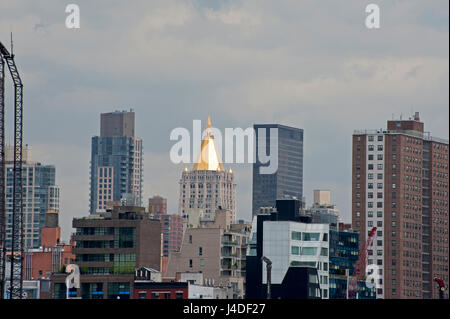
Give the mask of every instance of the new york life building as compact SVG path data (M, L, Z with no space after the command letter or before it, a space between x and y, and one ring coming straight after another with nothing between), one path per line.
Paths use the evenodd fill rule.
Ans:
M449 217L448 213L449 195L449 146L448 141L432 137L424 129L424 124L420 122L419 113L409 119L387 121L387 130L365 130L355 131L353 135L352 192L352 220L353 228L360 231L360 249L364 245L369 230L373 227L378 227L373 249L369 251L368 264L377 265L379 275L377 293L377 298L438 298L437 284L432 281L436 277L442 279L448 288L449 273L448 262L449 255L448 248Z
M117 111L115 112L101 114L101 121L100 136L96 136L92 138L92 142L90 176L90 214L94 213L100 210L104 210L110 207L110 202L123 202L127 205L134 206L141 206L142 200L143 160L142 140L135 136L135 112Z
M182 215L184 224L188 224L191 217L197 220L200 215L207 217L213 217L216 209L226 209L230 211L232 216L232 220L236 221L235 193L236 185L234 181L234 175L231 169L225 170L222 163L217 147L215 143L210 119L209 117L201 144L201 149L196 161L191 171L185 168L179 182L180 187L179 210L179 215Z

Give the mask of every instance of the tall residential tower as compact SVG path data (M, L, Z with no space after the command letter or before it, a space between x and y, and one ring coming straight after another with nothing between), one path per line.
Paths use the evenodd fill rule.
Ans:
M38 162L33 162L31 156L31 147L23 146L23 162L22 167L23 173L23 213L24 235L24 249L40 248L41 242L41 230L45 225L46 212L50 211L59 212L59 188L55 183L56 168L52 165L43 165ZM13 160L14 146L7 146L5 154L6 162L6 179L5 183L6 187L6 244L8 249L11 249L12 223L12 203L13 181Z
M110 113L105 113L101 114L101 121L100 136L96 136L92 138L90 177L90 214L106 209L109 202L113 202L122 201L125 205L134 206L142 206L143 155L142 146L142 140L135 136L135 113L132 111L117 111Z
M369 252L368 264L376 265L380 277L378 281L377 298L438 298L437 284L432 281L436 277L442 279L448 287L449 273L449 247L448 243L449 229L449 145L448 141L432 137L424 130L424 125L417 114L409 119L387 121L387 130L365 130L355 131L353 135L352 200L352 227L360 232L360 247L367 241L368 231L373 227L378 227L373 247Z

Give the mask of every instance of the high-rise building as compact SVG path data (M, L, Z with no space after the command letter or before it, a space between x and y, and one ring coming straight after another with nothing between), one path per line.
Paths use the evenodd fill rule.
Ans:
M277 199L291 198L295 198L301 201L303 197L303 130L301 129L275 124L255 124L254 127L256 139L256 160L253 166L253 194L252 209L253 215L257 215L261 207L274 207ZM258 149L265 145L265 154L270 154L270 149L277 149L277 164L278 168L274 174L265 174L259 170L262 167L267 166L271 163L265 163L260 158L260 153L264 154L263 150ZM269 133L277 129L277 140ZM273 143L277 143L277 145L270 145Z
M55 183L56 168L52 165L43 165L38 162L33 162L31 156L31 147L23 146L23 185L24 189L23 194L23 213L24 235L24 249L39 248L41 243L41 230L45 225L45 216L48 211L52 211L59 212L59 188ZM13 182L13 158L14 146L7 146L5 151L6 187L6 241L7 249L11 249L12 223L12 204Z
M90 214L94 213L99 210L104 210L108 208L110 202L121 202L126 205L137 206L142 206L143 153L142 146L142 140L134 135L135 127L135 112L117 111L115 112L101 114L101 119L100 136L96 136L92 138L90 177Z
M206 127L205 132L201 145L201 149L196 162L190 172L186 167L184 170L180 182L179 214L183 216L183 222L188 223L190 214L203 214L206 216L213 215L216 209L223 209L230 210L234 222L236 219L235 196L236 185L234 182L234 175L231 169L225 170L215 143L210 118L208 118L208 122Z
M376 237L374 241L373 249L369 251L368 264L376 265L380 276L377 291L377 298L438 298L437 286L433 281L434 277L442 279L448 287L449 273L449 248L448 244L449 222L449 148L448 141L436 138L424 131L424 124L420 121L419 113L406 120L397 120L387 121L387 130L359 130L353 133L352 193L352 227L360 232L360 249L366 242L369 230L373 227L377 227Z

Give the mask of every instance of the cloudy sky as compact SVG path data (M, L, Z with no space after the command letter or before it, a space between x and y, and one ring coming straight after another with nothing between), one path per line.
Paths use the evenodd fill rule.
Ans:
M33 160L57 166L57 182L61 189L61 223L66 240L71 230L71 218L88 215L90 138L99 134L99 113L132 108L136 111L136 134L144 139L144 199L157 193L168 198L170 212L177 212L178 182L183 167L169 162L169 151L174 143L169 140L170 131L178 126L192 129L192 119L206 120L209 114L215 127L248 127L256 123L279 123L304 129L304 188L307 204L311 204L313 189L329 189L345 220L350 222L351 186L351 136L355 128L385 128L386 120L419 111L426 129L436 136L448 139L449 123L449 2L445 0L372 0L332 0L328 1L300 0L187 0L183 1L161 0L72 0L81 8L81 29L65 29L67 1L49 0L0 0L0 41L9 45L9 33L14 32L16 60L24 80L24 139L33 149ZM233 166L236 178L238 218L250 219L251 212L251 165ZM381 8L381 29L365 28L365 6L373 1ZM12 122L12 95L9 87L8 119Z

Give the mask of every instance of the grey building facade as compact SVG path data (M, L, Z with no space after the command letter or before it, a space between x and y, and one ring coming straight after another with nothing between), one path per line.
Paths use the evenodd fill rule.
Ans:
M253 166L253 185L252 216L258 214L260 207L274 207L277 199L290 198L295 197L301 201L303 196L303 129L295 128L277 124L255 124L254 126L256 141L256 160ZM262 162L259 157L260 152L259 148L265 145L266 149L266 154L270 154L271 143L277 143L278 157L278 168L274 174L267 174L261 173L260 168L270 164ZM270 133L271 129L277 129L278 133L278 142ZM272 148L276 146L272 144Z
M135 112L117 111L115 112L101 114L101 135L92 137L90 177L90 214L94 213L99 210L104 210L112 202L124 202L128 205L139 206L142 204L143 155L142 142L140 138L134 136L135 126Z

